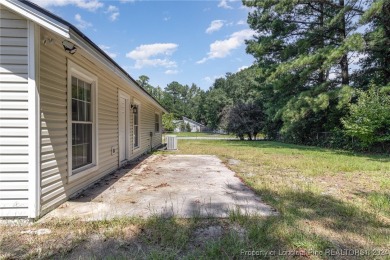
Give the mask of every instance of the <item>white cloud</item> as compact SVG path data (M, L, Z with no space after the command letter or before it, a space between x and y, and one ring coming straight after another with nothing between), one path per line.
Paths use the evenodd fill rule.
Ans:
M158 67L173 68L177 67L177 65L175 61L172 61L168 59L143 59L139 60L136 60L136 62L134 66L135 69L140 69L144 67Z
M210 44L210 50L207 55L207 56L200 60L196 62L196 63L200 64L205 62L210 59L221 58L223 58L229 55L233 49L235 49L239 47L243 44L245 40L252 38L254 31L250 29L245 29L231 34L229 38L225 40L218 40Z
M206 30L206 33L210 34L221 29L223 27L224 23L224 21L222 20L213 20L210 25Z
M165 74L172 75L179 73L178 72L178 70L167 70L166 69Z
M256 8L254 7L249 7L245 5L242 4L239 8L240 9L250 12Z
M237 25L244 25L247 23L243 20L239 20L237 23Z
M179 45L172 43L154 43L156 44L141 45L137 47L133 50L127 53L126 56L127 57L135 60L136 62L134 67L139 69L140 68L150 66L155 67L159 66L167 68L172 68L177 66L176 62L168 59L168 56L172 55L177 49ZM150 58L156 56L163 56L163 58L152 59Z
M109 14L109 19L112 21L116 21L119 16L120 15L118 7L111 5L110 5L105 12L105 13Z
M54 6L59 6L74 5L80 8L85 9L89 11L95 11L100 8L104 6L104 4L98 0L32 0L32 1L40 6L47 8L47 7Z
M203 58L195 63L200 64L201 64L207 61L209 59L205 57L206 58Z
M220 75L216 75L214 76L210 76L212 77L208 76L204 77L203 80L211 84L214 83L215 80L219 78L221 78L224 76Z
M106 12L115 12L119 11L118 7L111 5L107 8Z
M115 21L119 15L119 12L115 12L117 13L114 13L110 15L110 19L111 21Z
M120 0L121 3L130 3L135 2L135 0Z
M218 7L220 7L226 9L234 9L228 4L228 0L221 0L218 5Z
M168 21L172 18L169 16L167 16L163 18L164 21Z
M92 27L92 23L86 21L82 19L81 15L80 14L76 14L75 17L75 19L77 22L76 26L80 28L81 29L85 29L89 27Z
M245 69L249 68L249 66L242 66L238 68L237 71L238 72Z
M116 58L117 56L117 54L110 51L111 47L104 45L99 45L99 49L100 47L106 54L112 58Z
M132 51L126 54L126 57L131 58L136 60L141 59L146 59L152 56L161 55L171 55L178 47L178 45L173 43L154 43L156 44L142 45L141 45L137 47Z
M211 77L207 76L208 77L204 77L203 79L208 82L211 83L212 81Z

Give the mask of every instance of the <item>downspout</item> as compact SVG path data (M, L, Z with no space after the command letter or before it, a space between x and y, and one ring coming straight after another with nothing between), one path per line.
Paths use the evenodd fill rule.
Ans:
M39 216L40 212L40 136L40 103L38 87L39 71L39 26L35 25L31 20L28 23L28 116L29 114L28 123L28 158L29 156L28 165L28 218L35 219Z

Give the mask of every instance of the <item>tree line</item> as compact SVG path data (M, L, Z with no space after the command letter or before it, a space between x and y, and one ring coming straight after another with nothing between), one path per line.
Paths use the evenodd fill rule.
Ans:
M190 86L172 82L163 90L151 87L150 91L176 118L183 115L205 124L211 129L221 128L234 133L241 138L255 139L257 134L262 133L269 139L277 139L295 143L364 150L373 149L390 150L390 0L365 1L357 0L244 0L243 4L251 8L247 21L250 27L255 33L255 38L246 42L246 51L255 58L255 63L250 67L235 73L227 73L225 77L217 79L206 92L194 85Z

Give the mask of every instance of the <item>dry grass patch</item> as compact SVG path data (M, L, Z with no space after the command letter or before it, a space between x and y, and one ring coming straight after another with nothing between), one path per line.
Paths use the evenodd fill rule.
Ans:
M323 252L327 249L363 249L367 250L382 249L386 256L390 257L390 196L390 160L389 156L355 154L348 152L270 142L212 141L180 140L179 145L179 153L190 154L216 154L267 202L277 209L281 214L280 218L272 218L264 220L264 231L268 234L253 244L264 244L273 249L304 250L308 251L318 250ZM230 159L239 160L239 164L229 164ZM362 256L369 259L373 256Z
M179 140L179 154L209 154L219 156L232 170L268 203L279 211L280 216L268 217L250 217L232 211L228 219L204 219L196 218L188 219L166 218L155 216L148 219L127 218L104 221L84 222L77 220L40 222L29 225L0 226L0 259L135 259L254 259L247 253L254 250L260 254L257 258L276 258L266 254L275 253L279 259L347 259L352 258L375 259L390 258L390 157L363 155L317 148L265 142L194 140ZM365 250L376 252L378 256L366 255L325 255L326 250L338 250L344 249ZM44 235L20 234L23 230L49 229L52 233ZM300 255L298 256L277 255L286 252ZM320 252L324 255L315 254Z

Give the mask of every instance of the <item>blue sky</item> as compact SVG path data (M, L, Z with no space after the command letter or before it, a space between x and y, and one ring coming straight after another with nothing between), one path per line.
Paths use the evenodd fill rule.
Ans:
M252 56L246 54L244 40L252 37L253 33L249 28L246 22L249 9L242 6L241 1L231 0L207 1L148 1L120 0L114 1L92 0L33 0L38 4L73 24L104 50L134 78L138 79L139 75L147 75L150 79L150 83L154 86L164 87L172 81L177 81L182 84L195 84L203 89L208 89L217 77L224 76L226 72L235 72L252 64L254 60Z

